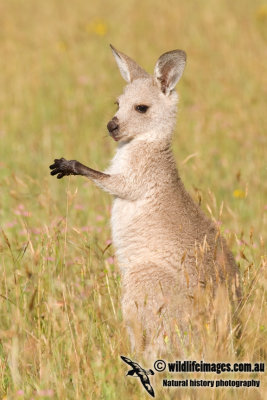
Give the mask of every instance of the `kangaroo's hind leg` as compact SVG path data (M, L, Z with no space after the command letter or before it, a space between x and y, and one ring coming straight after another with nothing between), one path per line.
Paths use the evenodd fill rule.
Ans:
M185 302L184 289L178 285L178 276L177 271L170 267L163 267L153 264L132 266L123 276L123 294L122 307L124 318L130 337L132 348L136 353L141 353L146 349L146 354L150 353L151 356L169 353L171 349L170 345L174 345L173 336L176 324L182 332L185 328L187 309ZM183 301L179 301L179 296L183 296ZM176 339L176 351L177 349L177 341Z

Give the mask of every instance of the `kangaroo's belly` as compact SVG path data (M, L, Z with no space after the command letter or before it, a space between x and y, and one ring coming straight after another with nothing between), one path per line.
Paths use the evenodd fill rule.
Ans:
M145 235L141 221L143 212L142 210L142 206L139 201L130 202L122 199L116 198L113 203L111 219L111 226L113 242L120 266L124 262L128 262L139 256L143 253L142 246L143 248L142 242Z
M162 216L160 212L144 200L139 200L134 202L130 202L122 199L116 198L113 204L111 220L111 225L113 241L119 265L122 270L129 267L134 264L145 263L166 264L171 265L177 269L180 265L180 261L185 250L183 242L185 238L182 231L179 227L179 223L175 221L170 225L170 220L166 221L166 217Z

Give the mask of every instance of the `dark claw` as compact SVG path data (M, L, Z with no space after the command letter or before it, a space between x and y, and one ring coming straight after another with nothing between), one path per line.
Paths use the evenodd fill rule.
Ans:
M68 161L62 157L62 158L54 160L54 164L53 164L48 167L52 170L50 173L52 176L57 175L57 179L60 179L66 176L74 174L74 173L72 165L72 161Z
M53 169L60 166L61 161L63 161L66 159L62 158L60 159L54 159L54 164L50 165L49 168L52 169Z
M52 175L55 175L61 172L59 169L55 169L49 173Z

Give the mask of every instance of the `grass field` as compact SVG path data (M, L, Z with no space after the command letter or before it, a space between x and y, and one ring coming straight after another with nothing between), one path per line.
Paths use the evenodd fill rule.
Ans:
M267 323L266 316L267 156L266 109L267 3L259 0L205 0L170 1L150 0L139 3L132 0L90 2L85 0L67 1L1 0L0 5L0 291L0 399L148 399L139 382L125 377L126 367L119 358L121 354L133 357L121 316L120 300L120 277L111 242L109 223L111 198L81 177L66 178L60 181L50 177L48 167L55 157L75 158L95 169L105 169L114 152L115 144L107 135L106 124L115 112L114 101L124 85L109 49L109 43L133 57L151 73L159 54L179 47L187 52L188 62L184 75L178 86L180 97L179 115L173 146L179 170L189 192L220 225L240 265L244 291L243 322L244 330L238 344L232 342L232 338L219 345L214 338L215 332L207 330L207 339L210 343L210 360L265 361L266 357ZM253 374L254 379L261 379L260 389L198 389L187 391L162 390L155 381L155 391L161 399L267 399L266 374ZM201 360L201 354L188 354L188 358ZM236 374L230 379L244 378L244 374ZM245 380L253 376L245 373ZM237 355L237 346L243 349Z

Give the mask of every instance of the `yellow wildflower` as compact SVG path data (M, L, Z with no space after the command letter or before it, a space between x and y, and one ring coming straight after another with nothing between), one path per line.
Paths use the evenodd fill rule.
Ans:
M257 17L259 21L266 21L267 19L267 5L262 5L258 8L257 13Z
M245 192L243 190L237 189L235 191L234 189L233 196L236 198L245 198L246 196Z
M105 22L105 21L98 19L99 20L95 20L87 24L86 29L88 33L93 33L99 36L103 36L106 35L107 31L107 25Z

